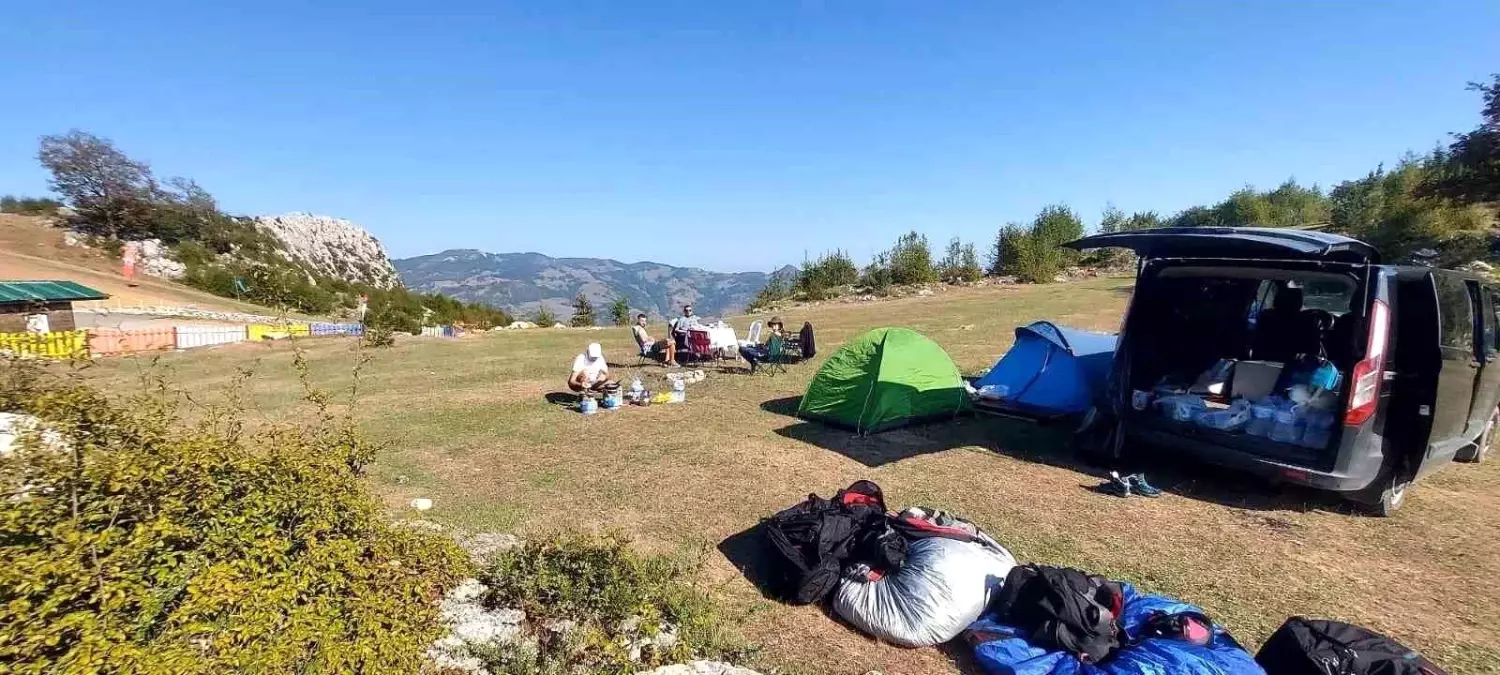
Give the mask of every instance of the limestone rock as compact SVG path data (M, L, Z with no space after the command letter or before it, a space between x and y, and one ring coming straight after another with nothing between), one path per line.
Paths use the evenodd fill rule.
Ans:
M521 540L516 535L494 532L483 532L459 538L458 543L470 556L476 563L482 566L490 563L496 555L513 549L521 545Z
M470 578L461 582L444 596L439 606L440 619L449 632L430 646L426 653L427 658L439 671L450 669L479 675L487 672L480 660L473 655L470 645L493 645L520 642L524 635L525 612L515 609L486 609L481 603L486 588L479 580Z
M723 662L703 660L696 660L688 663L664 666L648 671L641 671L635 675L760 675L758 672Z
M367 231L351 221L306 213L289 213L283 215L258 217L255 222L282 242L287 257L301 263L320 274L350 282L364 283L381 288L390 288L400 285L400 278L381 243Z
M182 278L186 271L186 266L170 256L169 249L158 239L149 239L124 243L128 247L134 245L139 256L135 265L136 273L174 280Z

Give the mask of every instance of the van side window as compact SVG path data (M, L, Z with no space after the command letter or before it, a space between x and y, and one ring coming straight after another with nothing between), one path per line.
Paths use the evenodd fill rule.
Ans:
M1497 333L1500 333L1500 291L1487 287L1484 291L1488 298L1488 311L1484 313L1485 321L1485 345L1487 354L1486 361L1494 360L1500 353L1500 339L1497 339Z
M1443 273L1434 273L1433 277L1436 285L1440 310L1441 340L1443 346L1472 351L1474 346L1474 315L1470 295L1464 280Z

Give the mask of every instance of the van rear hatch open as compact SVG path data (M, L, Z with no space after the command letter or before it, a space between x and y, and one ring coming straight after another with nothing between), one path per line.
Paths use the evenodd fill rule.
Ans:
M1210 459L1252 458L1282 467L1295 466L1322 472L1335 470L1351 386L1367 347L1367 328L1374 298L1369 287L1379 252L1361 241L1323 232L1266 228L1162 228L1091 236L1065 245L1080 250L1104 247L1132 248L1142 259L1136 290L1122 333L1113 391L1130 434L1161 445L1189 448ZM1242 429L1224 431L1169 419L1154 408L1135 410L1131 392L1143 391L1159 398L1164 391L1181 391L1222 360L1281 363L1289 374L1311 359L1332 363L1341 374L1342 383L1328 413L1336 420L1326 443L1311 447L1249 434ZM1235 394L1227 389L1211 406L1231 404ZM1277 385L1282 395L1289 394L1285 377ZM1272 318L1282 323L1268 331Z
M1340 235L1316 231L1270 228L1178 227L1099 234L1069 242L1062 245L1079 251L1100 248L1131 248L1142 258L1293 259L1369 264L1379 264L1379 254L1373 247L1361 241Z

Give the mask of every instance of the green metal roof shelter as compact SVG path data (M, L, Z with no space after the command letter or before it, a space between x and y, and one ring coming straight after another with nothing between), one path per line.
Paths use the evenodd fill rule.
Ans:
M0 304L46 302L44 303L99 300L108 299L108 295L97 290L69 281L50 280L52 281L0 281Z
M852 429L861 434L874 433L935 419L949 419L970 409L969 397L959 370L943 349L925 336L906 328L880 328L868 332L850 341L824 363L801 400L798 417Z

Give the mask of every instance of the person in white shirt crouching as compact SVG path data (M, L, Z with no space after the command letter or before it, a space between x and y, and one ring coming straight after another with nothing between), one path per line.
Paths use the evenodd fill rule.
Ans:
M608 379L609 369L600 344L591 342L584 352L575 357L572 367L572 372L568 380L568 386L570 390L577 393L590 392L599 393L611 388L616 388L619 384Z

